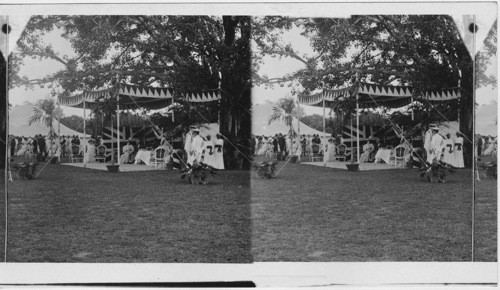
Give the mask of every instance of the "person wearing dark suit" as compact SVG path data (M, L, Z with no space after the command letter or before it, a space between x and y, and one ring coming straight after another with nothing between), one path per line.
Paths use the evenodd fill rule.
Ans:
M483 139L480 135L476 135L478 136L477 143L477 152L478 156L481 156L482 152L483 143Z
M46 155L46 141L44 137L43 137L40 133L38 139L38 144L40 155L39 154L40 158L41 161L45 161Z
M278 148L279 143L278 140L278 134L275 134L275 137L274 137L272 142L273 146L273 153L278 153L279 149Z
M278 140L279 152L279 156L282 158L286 157L286 151L287 153L286 146L286 141L284 137L281 133L279 133Z
M32 141L32 143L33 153L36 155L34 156L38 156L39 149L38 140L38 135L35 135L35 136Z
M10 157L14 156L16 151L16 138L14 136L10 136Z

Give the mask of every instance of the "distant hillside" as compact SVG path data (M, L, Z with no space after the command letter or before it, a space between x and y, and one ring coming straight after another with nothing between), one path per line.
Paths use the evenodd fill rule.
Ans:
M492 103L480 106L477 110L476 114L476 118L475 125L477 134L486 135L497 136L497 131L498 108L496 102L492 102Z
M289 129L284 123L279 121L275 121L269 124L269 118L273 112L273 108L274 104L254 104L252 107L252 133L255 135L275 136L273 135L280 133L284 134L288 134ZM322 131L316 130L308 126L302 122L300 122L300 134L318 134L322 135L324 133ZM297 131L298 120L294 117L293 126L296 131Z
M33 114L34 106L30 104L25 104L12 107L9 111L9 134L17 136L21 136L30 137L34 136L38 134L47 135L49 132L49 128L40 122L33 123L32 125L28 125L29 119ZM61 135L74 135L83 136L83 134L69 128L62 124L61 123L60 128ZM56 119L53 123L53 126L57 133L58 123Z

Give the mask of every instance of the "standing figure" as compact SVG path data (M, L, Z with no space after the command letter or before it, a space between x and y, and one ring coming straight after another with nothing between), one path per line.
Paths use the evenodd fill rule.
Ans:
M451 137L450 133L447 133L446 136L445 143L445 147L443 155L443 162L444 162L451 165L456 167L456 163L454 149L454 141Z
M66 140L64 135L62 136L60 136L59 140L61 148L61 157L65 157L66 155L66 144L67 146Z
M326 153L324 156L324 162L330 162L334 161L335 157L336 146L335 146L333 138L329 138L327 143L326 146Z
M12 136L11 134L9 141L9 146L10 156L8 157L13 157L15 155L16 149L16 140L15 136Z
M458 168L464 168L463 149L463 138L461 137L461 133L457 132L454 144L454 154L455 164L454 166Z
M191 162L195 161L200 162L203 154L204 145L204 141L202 137L200 135L200 130L195 128L192 132L192 137L193 135L191 146L191 155L193 156ZM192 162L191 165L193 164Z
M188 164L192 165L194 158L194 157L191 153L192 149L191 151L192 140L193 138L192 127L190 127L190 130L186 133L184 143L184 149L187 155L187 164Z
M50 154L51 158L53 158L57 159L57 162L60 163L61 150L59 141L57 140L53 140L50 150Z
M477 156L481 156L482 153L483 139L481 136L482 135L477 134L476 136L477 140L476 142L477 146L477 153L476 151Z
M213 167L217 169L222 170L225 168L224 165L224 158L223 156L224 140L222 139L222 135L218 134L217 133L216 138L217 138L214 143L214 165Z
M86 146L86 156L85 154L86 163L91 163L95 162L95 154L96 148L93 139L89 139L87 142Z
M426 160L428 164L432 163L431 155L431 140L434 133L433 132L433 128L437 127L435 126L437 125L431 124L430 123L429 128L425 134L424 139L424 148L426 152L427 159Z
M204 151L203 162L206 164L215 168L215 160L214 149L215 149L214 145L215 145L213 141L212 142L211 137L209 134L206 138L206 140L204 143Z
M40 133L39 136L38 143L40 154L40 160L44 162L47 155L46 150L47 152L46 142L45 138Z
M430 155L427 162L431 163L435 160L436 160L440 161L442 157L442 153L445 146L444 137L440 134L439 133L439 128L437 127L433 127L432 130L433 133L430 145Z

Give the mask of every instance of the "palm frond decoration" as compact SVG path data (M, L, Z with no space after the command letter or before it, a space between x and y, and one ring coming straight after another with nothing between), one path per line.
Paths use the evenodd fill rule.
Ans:
M420 170L420 177L425 179L426 181L434 183L439 182L446 183L448 175L454 174L456 172L456 168L449 164L442 161L434 160L431 164L423 163L424 165Z
M295 100L290 97L285 98L281 98L277 106L273 106L273 112L269 118L268 123L269 124L276 121L279 121L285 124L290 130L290 139L295 133L293 126L294 115L296 108Z

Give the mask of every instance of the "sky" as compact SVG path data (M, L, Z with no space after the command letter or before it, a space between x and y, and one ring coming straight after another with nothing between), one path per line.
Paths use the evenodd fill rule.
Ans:
M288 73L292 73L303 67L303 64L295 59L287 58L278 58L264 57L264 63L260 66L259 74L271 77L280 77ZM284 97L290 96L291 90L287 85L283 86L275 85L269 88L264 85L253 87L252 96L253 103L258 104L269 102L275 102ZM19 87L11 90L9 93L9 101L13 106L18 105L28 102L34 103L38 100L50 96L51 90L48 88L43 88L27 89L23 87ZM48 60L42 61L27 59L24 66L21 71L21 75L26 75L30 78L39 78L49 74L53 73L62 68L61 64L55 61ZM300 30L296 28L283 33L282 38L284 42L293 44L293 48L297 51L309 55L313 55L314 51L311 47L307 38L300 35ZM46 36L46 41L52 45L56 51L61 51L71 56L71 47L68 42L61 38L59 30L54 32ZM490 86L481 88L476 91L476 98L479 105L491 103L497 99L498 89ZM83 115L83 111L79 109L65 107L61 107L66 116L73 115ZM302 106L307 114L322 114L323 109L309 106ZM489 72L496 74L498 69L497 64L497 57L495 56L491 61ZM10 48L15 52L15 47Z

